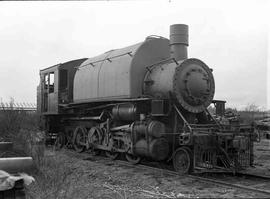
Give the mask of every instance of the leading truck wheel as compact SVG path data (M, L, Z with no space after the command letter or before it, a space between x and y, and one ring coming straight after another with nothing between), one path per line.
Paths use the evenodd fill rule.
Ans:
M173 160L173 164L175 171L176 171L180 174L186 174L191 172L193 167L192 158L192 154L190 149L186 147L179 147L174 153Z
M126 153L125 156L129 163L130 162L132 164L138 164L141 160L142 159L138 156L137 156L130 154Z
M85 127L79 126L75 129L73 136L73 144L76 151L80 153L84 151L86 147L86 135L87 131Z

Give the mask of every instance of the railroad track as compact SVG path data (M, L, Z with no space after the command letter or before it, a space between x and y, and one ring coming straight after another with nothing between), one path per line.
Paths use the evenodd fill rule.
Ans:
M257 187L252 187L252 185L245 185L237 183L233 183L228 181L220 180L209 177L204 176L200 176L200 174L187 174L189 175L184 175L190 178L198 180L204 182L212 183L212 184L225 186L231 188L235 188L250 191L258 193L263 194L270 196L270 190L267 190L261 189ZM136 165L133 165L134 167L143 169L154 170L158 172L162 172L165 174L171 175L174 176L182 176L182 175L174 171L169 170L165 169L158 168L146 165L140 164ZM127 165L129 163L121 160L116 160L116 162L123 165ZM253 175L253 178L257 177L258 179L266 178L262 176L257 176ZM268 184L270 188L270 178L268 178Z
M214 185L226 187L231 188L239 189L256 193L266 195L264 196L270 197L270 189L269 191L270 183L270 177L257 175L253 174L243 173L238 174L240 175L233 176L226 173L210 173L194 174L182 175L174 171L168 169L160 168L152 165L140 164L133 165L126 161L122 160L112 160L109 158L101 156L94 156L86 152L81 153L79 154L75 152L70 150L64 151L69 155L71 155L84 160L96 161L101 163L112 164L117 164L120 166L124 166L146 170L154 171L173 176L184 176L198 181L210 183ZM221 180L217 178L223 178ZM264 188L260 188L261 185Z

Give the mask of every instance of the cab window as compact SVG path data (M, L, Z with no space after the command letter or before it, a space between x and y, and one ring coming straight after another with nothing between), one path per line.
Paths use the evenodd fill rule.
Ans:
M44 76L45 82L44 81L45 85L44 83L44 88L47 89L49 84L49 78L48 74L44 74L46 75Z
M50 72L52 73L49 73L49 93L53 93L54 91L54 72Z

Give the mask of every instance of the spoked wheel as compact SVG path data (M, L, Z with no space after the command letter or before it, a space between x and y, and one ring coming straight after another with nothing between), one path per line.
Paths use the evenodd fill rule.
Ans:
M142 159L138 156L126 153L125 156L129 163L130 162L132 164L138 164L141 160Z
M83 152L85 150L86 146L86 134L87 132L85 127L79 126L75 129L73 136L73 143L74 147L77 152Z
M186 174L192 171L193 166L192 159L191 150L189 148L185 147L180 147L175 151L173 159L173 164L175 171L176 171L181 174Z
M102 141L102 130L100 128L96 127L92 127L88 132L88 149L90 149L93 154L93 155L97 155L101 152L99 150L95 149L95 145L100 145Z
M66 137L66 142L65 146L70 149L73 149L74 148L73 137L73 131L69 130L68 132L67 130Z
M115 160L119 155L120 154L116 152L106 151L105 150L105 155L112 160Z
M59 132L56 139L54 146L56 150L59 150L65 146L66 142L66 138L64 133L63 132Z

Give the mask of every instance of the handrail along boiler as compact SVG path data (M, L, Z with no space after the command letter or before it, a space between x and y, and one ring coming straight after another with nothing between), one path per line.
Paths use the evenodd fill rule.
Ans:
M187 48L189 44L188 37L188 26L183 24L170 25L170 39L154 36L147 37L143 42L123 48L109 51L93 58L75 60L50 67L40 71L40 83L38 87L38 110L41 115L42 123L48 138L57 138L56 144L60 147L65 145L74 147L76 151L81 152L87 150L97 153L104 151L107 156L114 160L120 154L124 154L127 160L134 164L139 163L142 158L172 163L174 169L182 173L192 172L196 169L221 169L235 172L250 166L253 162L253 129L221 124L208 112L207 107L212 103L215 91L215 85L212 70L201 60L194 58L188 58Z

